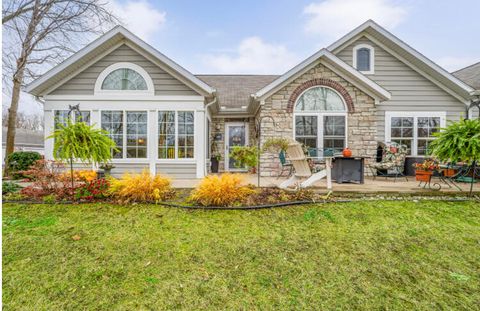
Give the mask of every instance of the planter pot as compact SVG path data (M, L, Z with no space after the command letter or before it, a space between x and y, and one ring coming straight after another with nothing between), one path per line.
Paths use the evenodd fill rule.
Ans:
M209 160L211 160L211 172L214 173L218 173L219 167L219 160L215 157L213 157Z
M455 176L456 173L457 175L457 170L453 169L447 169L443 170L443 173L445 177L451 177Z
M431 178L432 174L432 171L418 170L416 170L416 180L418 181L429 182Z
M104 176L107 177L111 175L111 169L106 169L102 170L104 171Z

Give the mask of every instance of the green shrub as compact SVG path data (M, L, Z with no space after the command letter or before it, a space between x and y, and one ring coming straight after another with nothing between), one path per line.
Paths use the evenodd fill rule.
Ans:
M2 185L2 195L4 195L10 193L16 192L20 189L22 188L22 187L15 183L11 182L3 182Z
M258 160L258 156L259 152L256 146L234 146L231 151L230 153L230 157L235 160L235 166L240 167L246 166L249 168L253 168L257 166Z
M22 201L26 199L26 196L23 195L19 193L17 193L11 192L13 193L9 193L4 196L3 195L3 200L6 201Z
M25 177L19 172L29 169L36 161L41 159L42 157L38 152L28 151L18 151L12 153L8 156L7 163L7 169L10 175L14 178L20 178Z
M42 200L43 202L49 204L53 204L57 202L56 198L54 194L49 194L51 195L47 195L42 198Z

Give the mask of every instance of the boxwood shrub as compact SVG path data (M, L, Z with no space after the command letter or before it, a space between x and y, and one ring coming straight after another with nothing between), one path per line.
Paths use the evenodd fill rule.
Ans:
M18 151L11 153L8 157L8 166L7 168L10 175L14 178L20 178L24 177L20 172L28 169L38 160L42 159L42 156L38 152L30 151Z

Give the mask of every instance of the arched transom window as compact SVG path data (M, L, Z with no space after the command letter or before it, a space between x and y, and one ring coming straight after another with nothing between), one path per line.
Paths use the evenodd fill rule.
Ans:
M320 86L307 89L298 99L295 105L294 116L294 130L295 140L305 145L309 151L309 155L313 157L330 156L337 152L341 152L346 146L346 115L347 111L345 103L341 95L331 88Z
M148 90L147 84L145 80L139 73L132 69L128 68L122 68L112 71L104 80L101 89L104 90Z
M114 95L112 96L119 95L123 96L129 92L132 94L154 95L154 86L151 78L147 71L137 64L126 62L119 62L111 65L104 69L98 77L95 86L95 92L100 94Z

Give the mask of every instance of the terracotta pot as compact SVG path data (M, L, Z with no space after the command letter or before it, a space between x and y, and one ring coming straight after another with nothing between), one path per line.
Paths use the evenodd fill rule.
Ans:
M433 173L432 171L418 170L416 170L416 180L418 181L429 182Z
M450 177L454 176L457 172L455 169L446 169L442 171L444 172L443 173L445 177Z
M352 152L349 148L345 148L342 152L343 157L347 157L348 158L352 156Z

